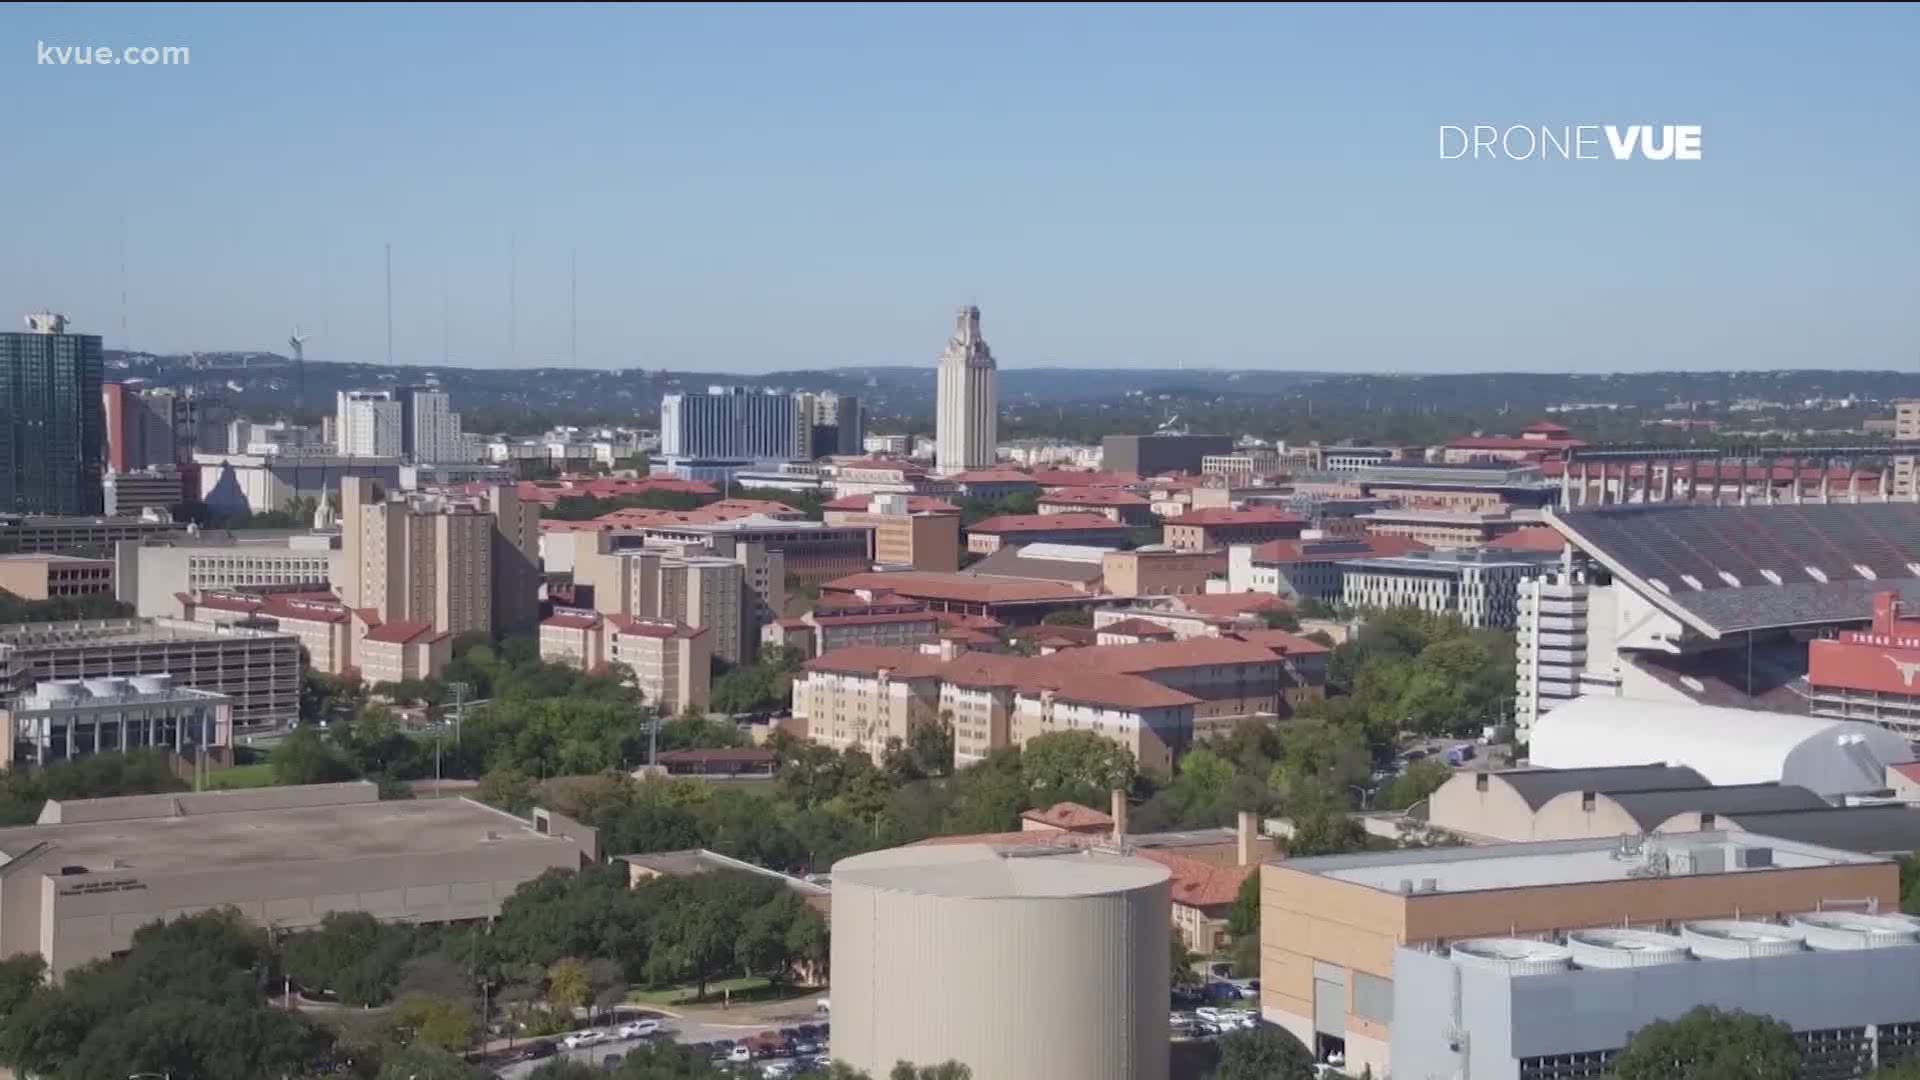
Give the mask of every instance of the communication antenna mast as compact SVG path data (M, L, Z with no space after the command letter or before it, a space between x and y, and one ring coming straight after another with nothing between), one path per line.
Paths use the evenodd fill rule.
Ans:
M120 288L120 338L122 347L131 351L132 346L128 334L127 305L126 219L124 213L119 218L119 266Z
M296 387L296 410L304 409L304 345L310 337L302 334L297 324L293 329L288 341L295 367Z
M389 367L393 364L393 340L391 280L391 242L385 244L385 291L386 321L386 360Z

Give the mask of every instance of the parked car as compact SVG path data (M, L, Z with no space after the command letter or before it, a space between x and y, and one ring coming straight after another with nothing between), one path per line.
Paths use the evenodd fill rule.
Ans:
M792 1075L795 1070L793 1063L786 1061L777 1061L769 1063L762 1067L761 1074L767 1080L777 1080Z
M752 1051L747 1045L734 1045L727 1052L726 1059L729 1063L740 1064L750 1063L754 1057Z
M593 1045L607 1040L608 1036L604 1031L596 1030L585 1030L570 1034L562 1040L562 1045L566 1048L571 1050Z
M821 1033L821 1029L819 1025L808 1023L803 1023L794 1029L801 1037L810 1040L817 1039Z
M1446 756L1446 761L1449 766L1459 767L1474 759L1477 754L1472 743L1461 743L1448 750Z
M539 1041L528 1044L520 1053L521 1059L529 1061L538 1060L553 1056L556 1052L556 1046L551 1041Z
M622 1039L635 1039L650 1038L659 1033L662 1026L660 1021L651 1019L644 1019L632 1021L622 1024L618 1030L618 1037Z

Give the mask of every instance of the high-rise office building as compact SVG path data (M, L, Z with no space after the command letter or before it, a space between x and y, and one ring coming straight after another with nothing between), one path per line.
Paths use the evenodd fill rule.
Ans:
M1893 459L1894 476L1892 490L1894 497L1909 500L1920 498L1920 459L1912 456L1901 456ZM1895 439L1905 441L1920 441L1920 399L1910 399L1896 402Z
M107 470L123 474L191 462L194 429L192 399L169 388L143 389L116 382L102 383L102 401Z
M478 498L427 496L390 497L376 481L349 476L341 481L341 572L335 588L348 607L373 609L384 623L424 623L438 632L532 633L537 627L539 507L519 501L511 487L499 487Z
M343 456L399 457L403 453L402 432L402 406L391 391L340 391L337 396L336 419L336 435L339 453Z
M987 468L995 462L997 437L997 365L981 333L979 307L971 306L959 310L954 331L938 364L936 447L937 470L944 474Z
M836 455L857 455L863 452L864 426L860 400L857 396L823 392L818 394L803 393L796 396L801 412L801 424L808 446L808 456L818 458Z
M66 333L66 317L46 312L27 316L27 332L0 333L0 510L50 514L97 514L102 506L103 433L101 337Z
M662 399L661 453L668 457L741 459L782 461L811 456L802 429L800 404L793 394L756 392L752 388L712 386L705 394L667 394Z
M451 409L449 394L434 386L404 386L394 392L400 407L401 434L400 439L401 453L415 464L436 464L460 461L462 445L460 415Z

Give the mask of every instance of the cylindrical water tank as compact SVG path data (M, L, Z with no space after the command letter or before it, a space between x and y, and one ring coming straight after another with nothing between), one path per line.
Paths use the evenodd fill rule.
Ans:
M1687 943L1677 936L1633 928L1594 928L1570 932L1567 936L1567 946L1575 963L1584 968L1631 968L1687 961L1691 958Z
M1683 924L1681 935L1695 955L1703 959L1739 959L1787 954L1802 951L1803 945L1800 932L1792 927L1770 923L1740 920L1704 920Z
M1061 848L957 844L912 846L856 856L834 864L831 950L834 1057L874 1076L886 1076L901 1060L928 1066L958 1060L979 1080L1167 1080L1168 1068L1170 890L1168 870L1155 862L1110 852Z
M1455 942L1450 949L1450 955L1454 961L1463 965L1501 971L1511 975L1546 974L1570 969L1572 957L1568 949L1551 943L1517 938L1480 938Z
M1791 925L1801 933L1808 947L1823 951L1855 950L1913 944L1920 939L1920 928L1912 920L1851 912L1819 912L1793 916Z

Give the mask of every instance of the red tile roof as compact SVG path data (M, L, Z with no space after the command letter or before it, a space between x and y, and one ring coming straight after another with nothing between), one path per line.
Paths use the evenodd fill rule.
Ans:
M1528 526L1491 541L1486 547L1503 550L1558 553L1565 547L1566 539L1553 528L1545 526Z
M1098 532L1127 531L1127 527L1102 515L1086 513L1063 513L1048 515L1002 515L986 519L968 528L968 532L992 534L1005 534L1031 532Z
M606 616L606 620L614 626L619 634L661 639L692 637L705 632L705 628L697 630L680 623L665 620L641 619L616 614Z
M1043 487L1054 488L1079 487L1125 487L1139 484L1143 480L1137 473L1109 471L1058 470L1034 470L1030 477Z
M1067 583L1033 579L998 579L961 574L925 571L859 573L826 582L822 590L843 592L864 591L893 594L906 599L924 599L978 603L1008 603L1089 598L1087 594Z
M1150 500L1121 488L1088 488L1054 491L1037 498L1037 505L1081 505L1107 507L1145 507L1151 505Z
M1352 559L1395 556L1426 549L1427 545L1408 537L1367 534L1360 537L1311 540L1274 540L1256 546L1252 553L1253 561L1264 564L1292 564L1306 562L1336 562Z
M1305 519L1299 515L1275 509L1247 509L1208 508L1197 510L1190 510L1176 518L1170 519L1168 524L1182 526L1196 525L1204 526L1280 524L1305 524Z
M1328 647L1317 641L1287 631L1275 629L1235 630L1228 636L1252 643L1289 656L1323 654L1331 651Z
M947 662L936 655L924 654L911 647L852 646L831 651L804 663L807 671L873 676L883 669L889 670L893 678L930 678L939 674Z
M967 471L945 477L948 481L959 484L1036 484L1035 476L1012 469L988 469Z
M1062 801L1044 809L1029 810L1022 814L1022 818L1070 832L1095 832L1111 829L1114 823L1113 818L1107 814L1078 803Z
M924 610L913 612L862 612L857 609L843 613L830 609L826 612L816 611L811 620L814 624L823 627L842 627L912 623L937 623L933 614Z
M1232 616L1273 611L1290 611L1292 606L1275 594L1243 592L1236 593L1203 594L1174 597L1175 603L1186 611L1198 614L1214 616Z
M370 642L400 644L414 644L435 639L432 625L424 622L388 622L367 631L365 640Z
M600 626L600 618L579 614L555 614L542 621L541 626L577 630L590 630Z
M1159 863L1170 871L1172 901L1177 904L1204 909L1228 906L1234 903L1245 881L1259 870L1258 866L1221 865L1209 863L1170 851L1151 848L1136 849L1135 854Z
M1140 618L1130 618L1107 624L1097 629L1096 634L1113 634L1136 637L1146 637L1172 639L1176 637L1173 631L1159 624Z
M1445 444L1446 449L1521 451L1548 451L1582 447L1588 444L1581 440L1555 437L1533 438L1510 436L1473 436L1454 439Z
M1557 436L1564 436L1568 434L1570 429L1550 421L1541 420L1528 425L1521 429L1523 434L1530 433L1536 433Z

